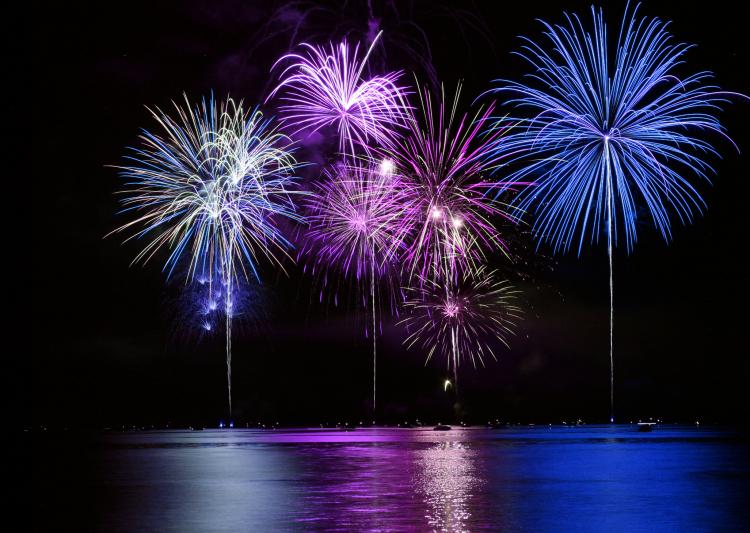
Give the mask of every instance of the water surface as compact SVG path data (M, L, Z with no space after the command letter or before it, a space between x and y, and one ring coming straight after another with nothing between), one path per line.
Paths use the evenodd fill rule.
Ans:
M542 531L750 531L750 467L748 438L733 432L691 427L662 426L651 433L638 433L633 426L535 427L497 429L465 428L440 433L429 429L372 428L348 432L327 430L225 430L106 433L83 443L68 438L63 444L51 439L33 447L35 526L42 528L118 531Z

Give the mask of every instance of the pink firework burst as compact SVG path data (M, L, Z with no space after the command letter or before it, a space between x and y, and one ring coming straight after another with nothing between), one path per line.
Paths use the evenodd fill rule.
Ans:
M404 176L404 187L408 197L399 235L395 242L406 243L402 256L407 279L452 278L464 271L476 270L488 252L499 250L507 253L507 246L497 230L494 220L504 220L516 224L515 211L506 205L485 195L491 184L484 182L484 174L495 168L501 162L491 149L502 135L504 130L487 128L495 105L480 109L471 117L467 114L456 116L461 87L459 83L453 102L446 102L445 92L441 90L441 100L435 104L429 90L420 91L420 114L411 114L406 134L389 148L380 151L382 156L390 158L399 174Z
M494 271L488 271L484 265L471 272L465 271L451 283L443 284L428 278L411 288L406 288L407 298L405 304L406 316L401 321L409 333L405 343L409 349L416 345L426 352L428 361L436 355L446 358L448 370L452 370L457 383L457 370L462 360L468 358L476 368L477 363L483 364L486 357L496 358L493 346L500 344L509 347L508 340L514 333L517 321L521 318L521 309L516 305L517 291L505 281L498 281Z
M387 161L374 165L358 161L350 164L341 162L324 170L322 179L314 184L312 193L305 199L306 218L309 225L300 253L309 257L316 270L354 280L359 283L371 279L377 280L394 275L393 261L398 250L397 240L403 223L404 205L407 194L399 176L393 173L392 168Z
M355 45L353 51L345 39L337 45L331 43L328 48L302 43L303 52L286 54L278 60L274 66L287 64L279 74L279 83L270 94L269 99L280 93L282 121L299 131L306 130L314 132L329 126L335 126L338 132L339 150L344 153L354 154L355 143L367 150L371 144L389 145L398 130L405 125L408 109L404 98L408 91L397 84L401 72L393 72L380 76L366 77L364 72L369 55L380 36L380 32L361 59L359 52L359 44Z

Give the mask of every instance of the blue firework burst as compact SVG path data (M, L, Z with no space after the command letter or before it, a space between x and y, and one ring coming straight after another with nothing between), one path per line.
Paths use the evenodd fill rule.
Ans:
M717 115L721 105L728 102L733 93L723 92L710 82L712 73L705 71L679 78L676 73L691 45L674 42L666 21L637 17L637 7L628 15L627 10L616 40L610 39L602 10L592 8L593 32L588 30L577 15L566 15L566 25L544 24L546 42L538 43L526 38L520 55L534 68L526 83L501 80L494 94L511 95L511 103L531 114L531 118L514 119L516 130L498 141L496 150L512 156L510 160L520 164L500 182L501 189L511 183L532 179L536 186L524 189L516 198L517 206L534 214L534 230L540 240L549 242L556 251L566 251L575 244L579 253L586 240L595 241L606 231L615 246L620 235L630 251L637 240L638 207L644 205L651 221L665 240L670 240L673 218L687 224L706 206L690 178L708 179L712 171L706 157L717 153L705 134L714 133L727 137Z
M613 333L614 325L612 252L620 234L630 252L637 239L638 208L642 205L662 238L669 241L674 217L685 224L704 208L704 201L690 179L708 179L712 171L707 159L717 153L705 134L727 135L717 116L721 105L728 102L733 93L723 92L710 82L712 74L705 71L679 78L676 73L691 45L674 42L663 20L639 17L636 9L627 10L615 41L609 37L602 10L592 7L593 31L589 31L578 16L566 15L567 25L544 24L546 41L541 44L526 38L520 55L534 68L526 83L501 81L494 94L511 95L511 103L530 113L530 118L514 119L516 131L498 140L491 155L505 155L511 165L516 164L498 184L498 195L517 183L533 180L535 186L522 189L515 197L516 206L534 215L534 230L540 242L547 241L557 253L576 245L579 255L586 240L594 242L605 232L609 259L610 322L610 411L614 422L614 382Z

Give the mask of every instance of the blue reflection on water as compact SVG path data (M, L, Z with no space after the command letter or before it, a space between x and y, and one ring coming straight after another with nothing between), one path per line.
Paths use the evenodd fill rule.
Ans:
M43 471L34 475L43 489L40 498L59 498L68 506L95 507L95 521L89 527L102 530L233 531L325 530L330 531L573 531L691 531L700 530L747 531L750 527L748 492L750 472L748 439L735 433L687 427L662 427L649 434L640 434L631 426L550 427L437 431L425 429L361 429L351 432L315 430L151 432L104 435L86 481L59 495ZM40 456L41 465L52 459Z

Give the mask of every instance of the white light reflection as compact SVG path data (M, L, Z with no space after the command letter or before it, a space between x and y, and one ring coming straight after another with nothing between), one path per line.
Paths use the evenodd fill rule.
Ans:
M457 532L470 530L471 506L470 500L484 481L477 473L474 458L475 452L464 442L441 442L433 445L429 448L418 452L415 488L425 501L425 516L429 530L435 531L446 531Z

